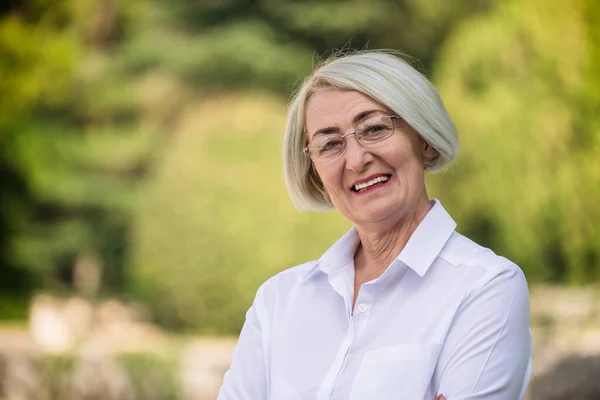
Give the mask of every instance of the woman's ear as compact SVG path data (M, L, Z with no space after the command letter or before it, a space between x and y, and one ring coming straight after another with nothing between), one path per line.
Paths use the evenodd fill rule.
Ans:
M423 156L423 163L426 168L432 165L432 163L436 160L439 155L439 153L426 141L424 141Z

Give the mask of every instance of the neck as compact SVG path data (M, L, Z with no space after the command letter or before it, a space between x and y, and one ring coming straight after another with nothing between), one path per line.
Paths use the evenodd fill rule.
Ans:
M356 275L364 277L364 281L374 279L381 275L403 249L417 227L431 208L429 201L426 197L414 210L395 223L387 226L384 224L378 224L378 226L357 226L358 233L360 238L360 244L356 251L355 258Z

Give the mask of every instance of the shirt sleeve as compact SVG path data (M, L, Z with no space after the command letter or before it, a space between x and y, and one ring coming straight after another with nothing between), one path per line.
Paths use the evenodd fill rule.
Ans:
M247 312L245 322L243 326L236 346L233 353L232 362L230 367L224 376L223 384L220 389L217 400L267 400L267 384L264 353L263 352L263 338L261 322L259 316L265 312L260 287L253 304Z
M434 376L433 387L448 400L518 400L523 398L531 373L531 333L529 327L529 298L526 280L521 270L513 266L497 275L467 297L455 316L445 341Z

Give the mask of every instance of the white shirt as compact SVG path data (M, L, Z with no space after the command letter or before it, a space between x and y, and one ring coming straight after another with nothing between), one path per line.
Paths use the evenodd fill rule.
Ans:
M514 400L523 398L531 373L531 334L529 328L529 302L527 284L523 273L515 264L455 232L456 223L436 199L432 208L414 232L404 249L380 277L361 286L353 312L354 253L360 240L354 227L334 244L320 259L286 270L271 278L259 288L254 303L248 311L231 363L217 400L323 400L327 399L346 400L433 400L436 394L443 394L447 400Z

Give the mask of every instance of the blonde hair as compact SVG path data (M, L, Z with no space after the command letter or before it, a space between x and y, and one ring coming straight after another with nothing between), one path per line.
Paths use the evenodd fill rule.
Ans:
M316 69L304 82L292 99L288 108L288 116L283 145L283 158L284 176L288 192L295 207L300 210L326 211L333 208L331 201L326 193L310 159L303 151L307 141L305 132L306 112L306 104L312 94L321 89L328 88L357 91L371 98L401 117L437 152L436 157L425 166L428 171L436 172L449 165L455 158L459 150L459 143L456 129L448 114L436 89L426 78L401 57L390 52L380 51L364 51L348 55L332 57Z

